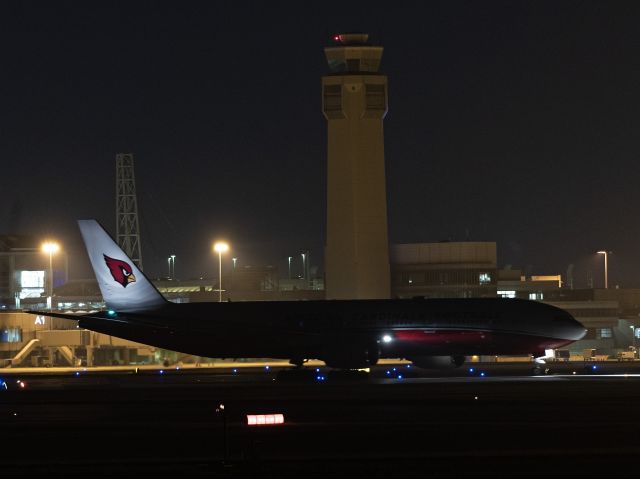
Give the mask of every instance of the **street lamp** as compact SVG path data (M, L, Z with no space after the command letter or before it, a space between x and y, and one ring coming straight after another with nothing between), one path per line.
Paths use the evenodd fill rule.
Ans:
M169 279L174 279L175 273L175 259L176 255L171 255L167 258L168 264L168 271Z
M605 255L604 256L604 264L605 284L605 289L608 289L608 253L610 252L604 251L599 251L596 253Z
M291 266L292 256L288 256L288 279L291 279Z
M221 262L221 257L223 252L227 252L229 249L229 245L225 242L217 241L213 247L214 251L218 253L219 261L219 302L222 302L222 283Z
M57 252L58 252L60 248L58 244L54 242L45 242L42 246L42 251L49 254L49 268L47 276L49 303L49 309L52 310L53 279L52 264L52 255Z
M306 255L305 253L301 253L302 261L303 266L302 277L306 279Z

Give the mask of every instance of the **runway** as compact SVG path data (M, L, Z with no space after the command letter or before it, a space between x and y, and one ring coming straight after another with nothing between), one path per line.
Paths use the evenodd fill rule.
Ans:
M636 405L640 397L640 377L634 365L612 365L589 371L587 367L540 376L508 375L521 365L489 370L483 377L465 370L467 376L425 377L404 366L405 377L388 376L389 365L372 371L370 380L336 378L327 375L325 380L294 382L277 380L277 368L217 371L172 370L116 373L78 371L55 375L0 375L10 387L0 394L0 419L2 426L3 472L46 474L64 471L66 477L86 477L101 473L187 474L191 477L271 476L322 477L346 472L388 476L398 473L427 477L537 477L551 474L557 477L634 467L640 448L640 417ZM249 427L246 414L283 413L284 425Z

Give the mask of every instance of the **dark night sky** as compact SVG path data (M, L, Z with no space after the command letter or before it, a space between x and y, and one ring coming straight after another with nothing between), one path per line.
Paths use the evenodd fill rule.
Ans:
M337 31L368 31L372 43L385 46L381 70L389 76L389 113L385 121L390 240L395 243L449 240L498 241L499 266L510 264L531 274L564 274L569 263L576 264L576 285L584 284L591 269L597 286L602 283L602 258L593 253L598 249L610 249L610 283L640 287L640 224L634 212L640 203L639 173L640 147L640 6L639 2L571 1L440 1L424 2L323 2L3 2L0 6L1 77L0 138L1 185L0 234L19 233L58 237L70 254L72 276L89 277L75 219L94 217L115 232L115 153L134 152L146 272L165 275L167 254L177 254L176 271L179 278L214 273L218 262L209 248L214 237L228 237L241 263L273 263L285 269L286 257L308 247L315 265L321 260L324 226L326 129L320 109L320 78L326 71L323 49Z

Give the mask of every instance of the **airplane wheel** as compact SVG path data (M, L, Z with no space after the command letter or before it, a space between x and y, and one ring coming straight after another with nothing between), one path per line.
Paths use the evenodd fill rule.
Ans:
M296 366L298 368L302 368L306 360L302 358L294 358L290 359L289 363Z

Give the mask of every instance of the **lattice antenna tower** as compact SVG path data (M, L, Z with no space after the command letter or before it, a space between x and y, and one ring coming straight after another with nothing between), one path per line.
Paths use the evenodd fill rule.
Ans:
M116 155L116 239L118 244L123 250L134 262L142 271L142 261L140 237L134 168L134 161L133 154L127 153L120 153Z

